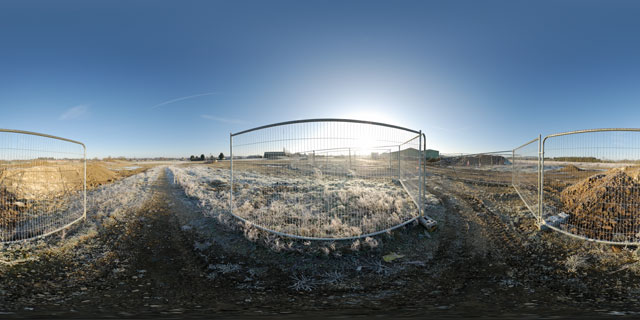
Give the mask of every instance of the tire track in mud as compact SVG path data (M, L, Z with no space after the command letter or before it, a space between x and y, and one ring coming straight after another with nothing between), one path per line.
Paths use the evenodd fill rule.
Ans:
M108 289L89 292L95 296L81 298L101 301L105 313L120 312L133 314L166 312L178 314L186 308L198 309L194 306L214 303L213 292L204 280L206 264L194 250L194 234L181 229L185 221L191 218L186 216L198 214L184 209L179 201L173 200L165 169L159 175L152 188L150 198L133 214L125 219L121 227L111 230L109 238L117 239L111 244L112 251L95 268L101 270L100 278Z
M469 217L473 212L466 202L460 200L456 195L449 193L449 189L438 185L434 189L431 185L427 187L428 191L440 199L446 211L439 222L438 246L434 255L434 261L438 261L433 269L441 271L434 273L438 290L444 290L445 294L436 296L439 303L451 305L460 304L460 294L468 298L462 299L468 304L481 305L480 290L490 279L485 270L485 264L482 257L475 248L474 236L479 232Z
M521 239L515 235L515 230L512 225L506 223L494 212L486 206L484 201L475 195L463 194L458 194L458 196L464 199L471 207L474 211L482 213L481 217L490 231L488 233L495 246L502 249L506 253L505 256L508 257L513 256L513 253L523 250L523 247Z
M447 212L447 216L457 216L458 222L473 224L479 229L472 233L468 232L457 232L468 241L488 241L488 251L485 257L466 259L458 257L453 264L457 277L473 277L473 282L465 285L466 300L489 301L503 305L512 305L516 306L527 301L531 286L535 287L538 297L549 291L543 288L546 284L539 283L539 273L545 271L536 269L541 259L540 252L533 253L527 246L523 237L511 223L504 221L500 213L493 210L473 189L478 186L469 186L461 182L452 181L447 179L436 182L436 190L432 192L442 200ZM485 295L489 292L504 291L512 291L506 295L515 294L514 298L505 299L498 296L486 300L476 297ZM467 251L474 250L473 246L467 246ZM462 264L464 268L454 266ZM447 247L438 250L447 250ZM513 288L508 286L513 283ZM448 242L447 239L440 242ZM542 301L545 299L537 298Z
M576 289L567 287L567 277L562 273L563 266L556 263L559 253L554 249L540 244L531 246L526 236L529 232L523 233L510 222L502 213L495 209L475 190L471 190L469 186L461 184L454 188L446 188L447 191L470 207L479 217L486 235L491 242L492 259L494 267L489 269L494 282L513 285L516 293L513 297L513 303L517 305L531 301L545 301L550 307L571 308L583 303L576 299L572 307L566 303L555 299L552 297L576 294ZM498 290L505 290L501 286L497 286Z
M154 293L169 294L175 297L188 297L193 293L191 285L193 278L199 278L200 272L204 267L193 251L193 240L189 238L187 233L182 231L180 222L175 209L175 202L169 200L168 185L165 171L163 172L156 182L154 193L151 199L139 212L138 221L131 226L130 231L134 234L128 240L132 258L132 268L139 270L147 270L148 277L154 281Z
M461 200L461 202L478 216L482 222L488 237L493 243L492 249L496 249L507 259L514 260L520 262L528 255L524 254L527 250L522 238L519 234L519 229L511 223L505 222L500 213L496 212L479 196L470 190L468 184L464 182L457 182L458 186L454 187L446 186L440 183L440 187L457 199ZM441 191L441 199L448 198ZM477 184L472 184L471 188L478 188ZM454 206L447 209L460 210Z

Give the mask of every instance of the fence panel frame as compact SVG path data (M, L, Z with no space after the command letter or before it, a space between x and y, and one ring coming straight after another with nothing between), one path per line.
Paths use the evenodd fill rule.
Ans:
M0 241L0 243L7 244L11 243L31 241L43 238L66 229L78 222L82 220L86 220L87 214L87 192L86 182L87 178L86 163L86 145L83 143L78 141L56 136L47 134L28 131L12 129L6 129L0 128L0 133L11 133L27 135L36 136L69 142L75 144L82 146L83 150L83 157L82 161L83 167L83 180L82 184L83 190L82 189L83 195L82 197L83 201L83 211L82 216L62 226L55 229L36 236L18 240Z
M382 234L404 226L424 216L424 193L426 188L422 184L426 183L426 159L421 159L425 156L426 144L426 135L420 130L418 131L399 126L379 122L351 119L329 118L318 118L314 119L305 119L281 122L260 126L234 133L230 132L230 162L229 211L231 215L244 223L265 231L281 236L286 237L303 240L330 241L353 240ZM276 231L257 224L242 217L237 215L233 211L233 191L234 185L233 162L233 137L258 130L294 124L307 123L312 123L315 122L335 122L365 124L402 130L418 135L412 139L418 138L419 163L418 165L419 175L418 179L419 189L418 193L419 199L416 204L418 212L418 215L401 223L386 229L361 235L346 237L313 237L303 236ZM400 152L398 154L398 178L400 181L401 173ZM415 201L406 187L402 184L404 191ZM397 145L400 151L401 145Z
M566 231L546 222L543 216L544 214L544 167L545 143L550 138L572 135L589 133L602 132L640 132L640 128L601 128L597 129L588 129L571 131L552 134L545 136L541 142L539 161L540 162L539 175L540 182L539 183L540 192L539 197L539 211L540 227L544 226L548 228L574 238L581 240L612 245L639 245L640 241L633 242L625 241L614 241L595 239Z

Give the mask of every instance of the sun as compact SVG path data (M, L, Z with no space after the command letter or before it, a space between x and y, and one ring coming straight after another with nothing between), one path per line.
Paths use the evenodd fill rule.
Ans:
M391 124L395 124L395 117L385 112L381 112L373 108L351 108L355 111L345 113L343 118L350 119L377 122Z

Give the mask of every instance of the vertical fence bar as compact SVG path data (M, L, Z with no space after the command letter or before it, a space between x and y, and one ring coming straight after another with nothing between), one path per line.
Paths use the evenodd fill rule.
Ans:
M538 179L539 179L538 184L539 191L538 206L538 227L541 228L544 221L543 219L544 207L543 199L544 187L544 142L541 138L540 134L538 140L539 138L538 167L539 165L538 172L539 172Z
M423 149L425 153L425 156L423 166L423 178L422 176L423 183L422 181L423 188L422 192L423 196L423 202L426 197L425 198L426 188L426 173L427 167L426 162L427 164L426 157L426 137L425 133L422 133L423 139ZM424 214L426 217L426 213L423 212L423 216Z
M401 175L401 145L399 145L398 148L398 157L397 155L398 161L398 179L400 180L402 178Z
M516 165L515 156L515 149L513 149L512 152L512 187L513 185L515 189L515 178L516 170L515 163Z
M419 189L419 207L420 215L422 216L424 215L423 204L423 179L422 181L423 176L422 159L425 155L426 152L422 149L422 133L420 130L419 137L419 154L418 152L419 159L418 164L419 168L418 169L419 175L418 179Z
M230 181L229 202L229 207L230 213L233 214L233 186L234 182L233 177L233 135L234 134L230 133Z
M86 166L86 147L83 143L83 155L84 159L83 164L84 177L83 186L83 219L86 220L87 212L87 205L86 184L86 180L87 175Z

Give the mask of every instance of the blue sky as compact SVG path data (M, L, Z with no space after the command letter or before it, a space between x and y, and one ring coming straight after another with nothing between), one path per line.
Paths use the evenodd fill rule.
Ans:
M0 12L0 127L48 133L86 142L89 157L120 156L188 156L192 154L228 152L228 133L264 124L301 118L332 117L381 121L426 131L429 147L447 152L478 152L513 148L540 134L597 127L638 127L640 116L640 2L629 1L179 1L1 1Z

